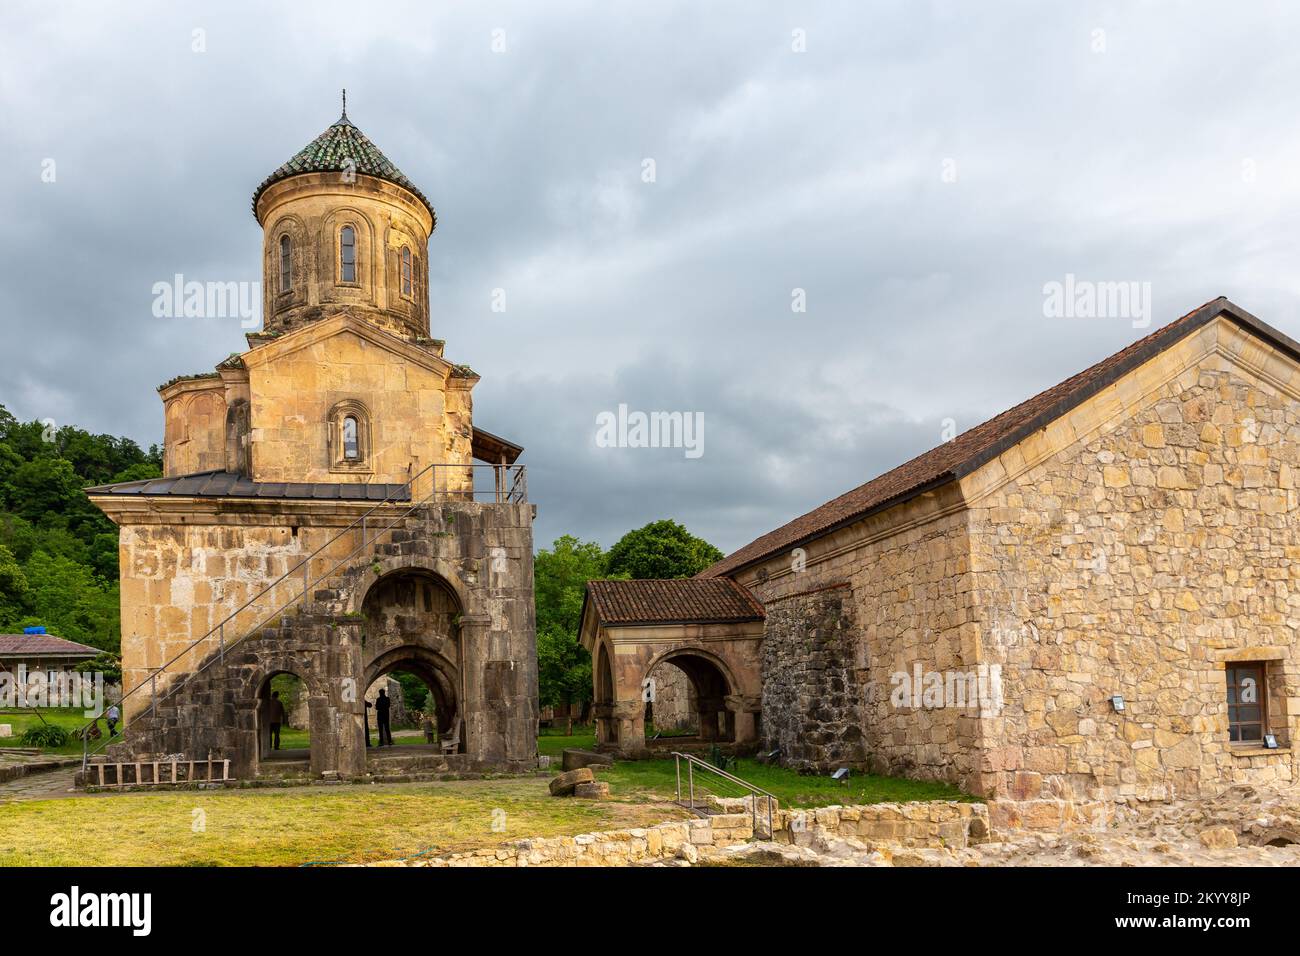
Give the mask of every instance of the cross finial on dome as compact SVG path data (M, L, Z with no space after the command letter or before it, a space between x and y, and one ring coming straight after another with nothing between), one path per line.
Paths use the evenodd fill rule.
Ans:
M341 119L347 120L346 107L346 88L342 88L342 114Z

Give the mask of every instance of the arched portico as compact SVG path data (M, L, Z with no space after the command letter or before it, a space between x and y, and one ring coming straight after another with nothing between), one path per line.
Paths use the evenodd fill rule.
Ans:
M733 581L687 579L671 581L590 581L582 618L581 639L593 656L594 711L598 747L631 755L645 752L645 714L656 693L655 670L674 666L685 675L698 718L699 740L729 743L742 747L756 745L761 695L762 608Z

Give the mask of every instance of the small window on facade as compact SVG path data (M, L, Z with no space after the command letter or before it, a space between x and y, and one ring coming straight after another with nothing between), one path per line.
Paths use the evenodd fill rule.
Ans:
M355 230L350 226L345 226L341 231L340 240L341 262L341 282L356 282L356 251Z
M291 258L292 246L290 238L286 235L281 237L279 245L280 256L279 271L279 292L290 292L292 282L291 265Z
M401 294L407 296L412 295L413 282L412 277L412 256L409 247L403 247L401 251Z
M1235 743L1262 742L1267 729L1265 666L1261 663L1237 663L1226 666L1228 714L1230 741Z
M373 453L370 416L364 404L356 399L346 399L336 404L330 409L326 425L326 439L331 471L350 473L368 473L371 469L371 457Z
M359 460L360 456L358 434L358 423L356 417L349 415L344 418L342 425L343 447L343 452L345 460L354 461Z

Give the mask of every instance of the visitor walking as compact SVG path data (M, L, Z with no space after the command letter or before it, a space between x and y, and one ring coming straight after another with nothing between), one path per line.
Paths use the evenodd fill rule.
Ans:
M379 739L379 746L392 746L393 742L390 727L390 708L391 702L387 696L385 690L381 689L375 702Z
M280 750L280 728L285 719L285 709L279 698L279 691L273 691L268 709L268 720L273 750Z
M116 726L120 719L120 711L117 705L113 704L108 709L105 716L110 738L116 735Z

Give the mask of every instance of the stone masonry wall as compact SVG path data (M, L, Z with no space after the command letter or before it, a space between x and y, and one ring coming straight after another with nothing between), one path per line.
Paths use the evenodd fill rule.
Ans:
M1150 394L1135 412L1021 474L977 507L971 519L985 658L1002 665L1007 707L990 729L985 792L1020 804L1007 823L1054 826L1098 801L1163 799L1210 793L1231 783L1289 784L1298 779L1293 747L1300 702L1297 632L1300 622L1300 494L1300 403L1213 351ZM1250 658L1267 662L1269 725L1283 747L1272 751L1229 743L1224 664ZM1175 372L1187 354L1161 356ZM1124 712L1115 712L1109 699L1118 693L1126 700Z
M861 706L864 698L856 662L858 656L850 606L846 614L845 599L851 596L846 586L781 599L768 605L763 644L762 729L765 749L779 748L781 762L786 766L824 770L841 765L862 766L865 761Z
M654 696L651 709L655 731L699 731L699 717L695 694L689 678L683 670L670 662L665 662L654 668L652 675L654 682Z
M366 687L365 666L374 649L363 647L364 598L378 580L406 573L434 575L455 591L463 610L450 636L437 624L388 651L424 658L449 640L459 641L458 695L467 755L483 765L523 769L536 765L537 674L532 569L531 505L451 502L425 506L399 520L369 526L368 548L347 559L336 573L314 582L307 602L294 604L236 647L227 649L224 668L210 663L196 680L190 674L204 662L220 659L215 636L194 648L158 682L159 712L146 716L140 712L154 699L150 683L128 701L126 741L113 746L122 754L184 753L230 757L239 777L257 772L256 697L265 680L277 672L294 673L307 684L313 771L355 775L363 769L360 692ZM265 582L275 578L333 531L326 527L290 528L290 505L282 504L276 525L262 526L237 509L211 519L247 523L230 526L127 525L122 530L123 664L127 685L133 686ZM350 534L312 563L313 580L356 545ZM266 616L277 604L259 601L249 620ZM226 636L228 647L248 629L230 627ZM282 587L302 591L302 582L293 574ZM310 520L310 505L303 504L299 518ZM278 602L293 596L291 590L273 597Z
M924 672L967 672L977 666L978 638L972 606L967 522L958 488L949 485L807 544L801 553L783 554L737 576L781 620L780 599L848 583L842 610L854 650L865 758L872 771L924 779L940 779L968 789L978 783L980 718L975 711L943 707L897 706L891 701L894 674L911 673L918 664ZM772 719L764 712L764 727Z

